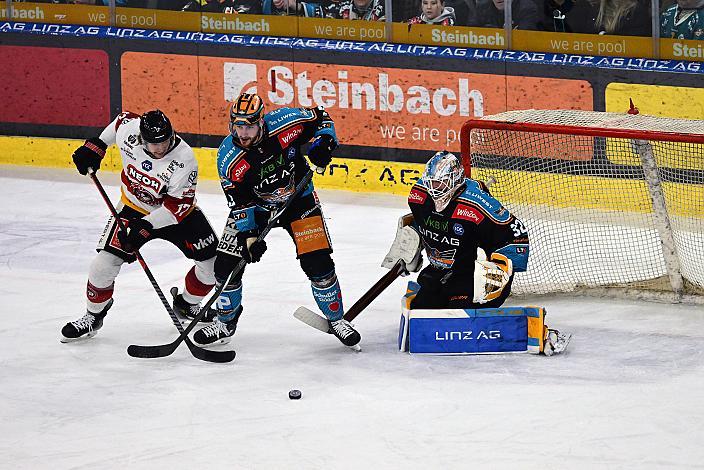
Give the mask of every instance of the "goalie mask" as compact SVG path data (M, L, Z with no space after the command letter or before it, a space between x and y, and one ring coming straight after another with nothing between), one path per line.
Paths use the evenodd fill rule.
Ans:
M435 204L436 211L440 212L445 209L457 191L464 183L465 177L464 170L460 162L453 154L446 151L439 151L427 163L423 174L421 177L421 182L432 198Z

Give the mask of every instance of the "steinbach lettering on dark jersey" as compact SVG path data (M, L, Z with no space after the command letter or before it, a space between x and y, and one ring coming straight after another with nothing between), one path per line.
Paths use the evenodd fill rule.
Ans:
M317 108L280 108L266 114L263 119L264 135L260 142L247 149L240 147L238 139L233 134L226 137L219 148L217 160L221 185L228 199L228 206L233 209L255 204L270 210L281 207L291 194L309 167L301 151L300 147L318 135L328 134L335 138L334 126L329 116L324 110ZM312 186L300 196L307 196L312 190Z
M525 271L527 266L528 248L528 235L524 225L497 200L483 190L479 182L467 178L464 183L465 187L441 213L436 212L433 200L421 183L416 183L409 194L408 202L414 217L415 223L427 252L429 262L436 268L472 274L477 252L477 247L481 247L488 255L497 251L512 259L515 271Z

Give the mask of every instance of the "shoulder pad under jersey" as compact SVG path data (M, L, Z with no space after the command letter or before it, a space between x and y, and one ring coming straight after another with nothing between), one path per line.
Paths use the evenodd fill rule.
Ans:
M314 121L318 118L314 110L305 108L294 108L286 107L274 110L264 115L264 119L269 135L272 135L297 124Z
M124 124L126 124L131 121L136 119L138 120L140 116L134 113L128 111L124 111L118 115L115 121L115 132Z
M511 213L495 198L482 190L480 183L467 177L465 180L466 185L464 190L457 198L457 204L468 203L479 209L497 223L505 223L511 218Z
M217 153L217 166L219 176L224 188L232 183L241 181L250 166L244 158L245 152L242 148L235 144L231 136L227 136L223 141L220 146ZM224 183L229 181L229 184Z
M408 199L408 203L420 204L424 204L428 195L426 188L418 182L412 188L409 194Z

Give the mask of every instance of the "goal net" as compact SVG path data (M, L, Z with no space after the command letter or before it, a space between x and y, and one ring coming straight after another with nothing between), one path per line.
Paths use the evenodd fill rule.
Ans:
M495 180L490 191L528 226L531 244L528 271L516 275L512 293L535 293L618 290L644 297L658 297L664 300L701 302L704 295L704 122L638 115L570 110L525 110L508 112L467 121L461 130L462 158L466 169L473 179Z

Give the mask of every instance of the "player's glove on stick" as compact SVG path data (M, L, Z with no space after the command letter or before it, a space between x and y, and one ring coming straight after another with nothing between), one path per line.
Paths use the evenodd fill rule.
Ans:
M73 160L78 172L82 175L86 175L90 167L95 171L99 169L101 161L105 154L108 145L99 138L90 138L80 147L73 152Z
M247 263L255 263L259 261L266 250L267 246L264 240L256 241L258 235L257 231L245 231L237 233L237 242L240 255Z
M127 227L127 234L123 230L118 231L118 238L124 251L128 253L131 253L138 250L148 241L151 236L153 231L153 227L151 223L143 219L136 219L130 221Z
M310 162L319 167L323 168L330 164L332 157L332 153L337 146L334 138L327 134L323 134L314 140L309 150L308 155Z

